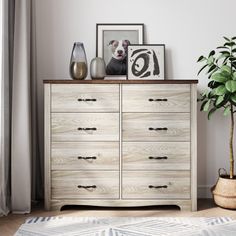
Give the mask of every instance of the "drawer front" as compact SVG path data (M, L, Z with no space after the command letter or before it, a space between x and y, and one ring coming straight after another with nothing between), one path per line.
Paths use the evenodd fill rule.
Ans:
M123 142L123 170L190 170L190 143L188 142L143 142L145 143L139 142Z
M123 112L190 112L190 85L184 84L177 85L169 84L162 84L154 85L156 84L148 85L143 84L139 85L122 85L122 95L123 99L122 104L123 108Z
M119 113L52 113L51 115L52 131L51 129L52 137L52 141L56 142L57 141L119 141Z
M53 84L51 91L52 97L52 101L51 106L52 112L119 112L119 84L114 85L92 84L94 85L88 84L82 84L78 85L74 84L73 85L57 84Z
M58 142L53 142L51 146L51 169L54 170L119 170L119 142L68 142L64 143Z
M122 198L145 199L159 199L157 198L172 199L178 198L181 199L190 199L190 171L131 171L123 171L122 188Z
M190 141L190 113L123 113L123 141L144 141L142 142L149 141Z
M119 198L119 172L105 171L89 171L85 172L75 171L52 171L52 199L64 199L62 198L71 199L80 199L87 198L85 199L103 198L107 199L112 198Z

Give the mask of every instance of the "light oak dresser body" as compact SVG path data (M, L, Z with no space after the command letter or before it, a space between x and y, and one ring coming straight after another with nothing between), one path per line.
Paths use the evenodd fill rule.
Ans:
M196 139L197 131L196 122L197 80L130 81L126 80L86 80L82 81L60 80L44 81L45 103L45 209L59 209L64 205L86 205L119 207L157 205L176 205L185 210L197 210L197 172Z

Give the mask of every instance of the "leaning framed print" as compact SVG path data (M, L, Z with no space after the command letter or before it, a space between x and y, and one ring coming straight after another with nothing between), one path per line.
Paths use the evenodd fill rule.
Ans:
M144 36L144 24L96 24L96 56L104 59L106 66L106 74L109 76L122 76L120 75L126 76L127 72L127 51L128 45L133 44L143 44Z
M132 80L163 80L165 77L165 45L163 44L147 44L143 45L129 45L128 47L127 64L127 79Z

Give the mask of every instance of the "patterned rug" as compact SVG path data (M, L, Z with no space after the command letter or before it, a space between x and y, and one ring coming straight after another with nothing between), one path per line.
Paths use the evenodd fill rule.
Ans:
M14 236L66 236L64 235L73 236L236 236L236 221L227 217L214 217L210 218L198 217L142 217L113 217L109 218L73 217L37 217L28 219L19 229Z

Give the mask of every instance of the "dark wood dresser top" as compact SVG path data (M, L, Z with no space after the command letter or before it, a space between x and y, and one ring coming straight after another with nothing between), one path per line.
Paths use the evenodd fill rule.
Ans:
M46 84L197 84L198 82L198 80L166 80L168 79L164 80L76 80L68 79L66 80L44 80L43 82Z

